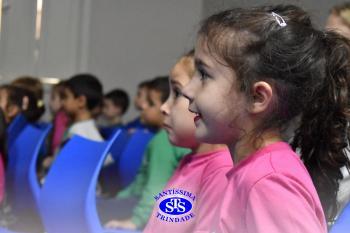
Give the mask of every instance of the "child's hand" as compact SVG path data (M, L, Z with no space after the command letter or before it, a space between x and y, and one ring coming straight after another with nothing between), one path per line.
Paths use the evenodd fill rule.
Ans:
M44 167L42 168L49 168L53 162L54 159L53 156L49 156L51 157L46 157L43 162L42 166Z
M119 228L131 230L136 230L137 228L135 224L130 220L132 219L129 219L125 220L113 220L108 222L105 226L107 228Z

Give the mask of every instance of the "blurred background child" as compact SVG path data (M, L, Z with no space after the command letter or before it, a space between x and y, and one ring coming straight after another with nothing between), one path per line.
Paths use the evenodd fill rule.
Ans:
M188 151L187 149L179 148L170 144L166 132L161 129L164 117L160 109L163 102L167 99L169 92L168 77L158 77L150 81L147 92L147 103L143 106L141 114L141 122L150 127L157 132L147 146L141 167L134 181L119 193L116 198L102 203L99 207L103 222L107 222L106 226L110 228L118 227L128 229L142 229L147 222L152 211L154 203L153 197L162 190L178 165L180 160Z
M61 82L53 86L51 90L50 100L49 107L50 105L50 110L53 117L53 127L50 146L50 153L51 155L55 154L61 143L65 132L67 128L69 123L69 119L63 108L64 91L64 87L65 87L64 81L61 81Z
M134 99L134 105L137 111L142 111L143 107L147 105L147 101L148 85L150 84L150 80L148 80L140 83L138 86L137 94ZM130 122L126 124L125 128L129 130L131 132L135 130L136 129L140 129L147 128L141 121L140 115L133 120Z
M5 122L9 125L17 115L22 113L28 121L32 122L36 122L40 117L43 111L38 107L37 103L37 99L31 91L12 85L2 85L0 88L0 106L4 114Z
M101 103L103 95L103 90L102 85L98 79L98 78L90 74L77 74L62 83L63 92L63 109L69 118L69 122L71 123L67 129L61 141L61 146L71 138L72 136L77 135L84 137L91 140L99 141L103 141L103 139L99 132L92 114L92 110L94 109ZM44 169L50 167L56 155L50 155L44 160L43 165ZM110 163L112 160L111 156L107 156L106 163Z
M103 99L102 117L102 121L99 126L106 127L122 127L123 125L123 116L126 112L128 110L129 104L129 97L127 93L123 90L121 89L114 89L106 94Z
M35 99L36 103L35 106L36 110L32 112L32 116L30 116L32 122L33 121L38 122L41 118L45 112L45 107L43 93L44 95L43 86L43 85L39 79L35 77L27 76L21 76L14 80L11 84L12 85L29 91L34 94Z
M102 85L98 79L94 76L90 74L77 74L64 82L64 91L63 108L69 117L71 122L64 140L68 139L74 135L78 135L89 139L99 141L104 141L98 130L95 121L93 117L92 111L102 102L103 94L103 90Z

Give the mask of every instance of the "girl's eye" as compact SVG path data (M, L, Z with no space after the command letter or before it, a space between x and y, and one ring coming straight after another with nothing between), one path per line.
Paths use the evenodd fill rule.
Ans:
M175 98L179 98L177 97L181 96L181 93L179 89L175 88L174 90L174 94Z
M198 71L200 75L200 79L203 81L209 78L210 78L210 77L204 69L200 68L198 68Z

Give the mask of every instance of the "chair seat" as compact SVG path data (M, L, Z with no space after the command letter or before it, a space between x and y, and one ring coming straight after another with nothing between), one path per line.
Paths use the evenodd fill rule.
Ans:
M39 200L40 214L45 227L46 232L51 233L96 233L105 232L99 220L96 209L96 187L98 175L103 163L113 144L120 134L119 130L110 140L103 142L94 141L76 135L71 138L59 153L48 174L45 183L42 188Z

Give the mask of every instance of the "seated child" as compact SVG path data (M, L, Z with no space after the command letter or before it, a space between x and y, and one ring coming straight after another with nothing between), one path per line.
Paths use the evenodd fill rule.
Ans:
M225 145L212 145L198 142L195 137L195 126L194 122L195 114L188 111L189 102L181 93L182 89L192 78L195 72L193 50L180 59L170 72L170 85L171 89L169 99L162 105L161 109L164 115L164 127L168 134L169 139L173 145L189 148L191 149L191 153L185 156L162 192L154 196L155 200L155 205L151 216L146 227L143 232L146 233L162 233L160 232L175 233L209 232L213 226L214 217L227 184L226 179L226 174L233 166L230 154ZM191 193L193 199L187 198L193 206L187 214L171 215L171 207L178 208L170 201L166 202L169 204L168 213L164 213L159 204L167 198L177 197L171 194L162 195L169 190L182 190ZM187 221L175 222L182 218L187 218Z
M68 115L72 123L68 129L67 133L64 139L69 139L74 135L78 135L89 139L99 141L104 141L98 130L96 126L95 121L93 118L92 111L101 102L103 94L103 90L102 85L98 79L94 76L90 74L77 74L64 82L64 90L63 109Z
M102 221L107 222L106 226L111 228L120 227L131 229L141 229L146 223L151 213L154 204L153 197L162 190L176 168L180 160L189 150L180 148L171 145L164 130L159 130L157 134L151 140L146 149L142 165L134 181L117 195L117 198L100 206ZM159 77L151 81L148 92L148 104L143 109L141 115L141 119L143 123L156 129L160 129L163 123L163 116L160 110L161 104L167 99L169 92L168 80L167 77ZM129 206L124 205L129 201Z
M0 88L0 106L3 112L6 124L10 124L17 115L21 113L25 116L28 121L33 122L37 121L37 116L41 114L41 110L39 109L37 104L37 100L33 93L25 89L16 86L10 85L2 85Z
M38 122L45 112L44 95L43 85L41 81L38 78L29 76L21 76L14 80L11 84L12 85L29 91L34 94L34 96L36 100L36 106L37 110L34 112L37 113L30 118L32 118L32 122Z
M62 141L62 145L69 140L72 136L77 135L84 137L91 140L100 141L104 141L98 130L93 117L92 111L101 101L103 94L102 85L96 77L90 74L78 74L63 82L64 87L63 96L63 108L68 117L71 124L66 131ZM55 155L46 158L43 163L43 167L46 168L50 167L54 159ZM105 164L112 162L111 156L108 156L105 162Z
M123 116L126 112L129 106L129 97L127 93L123 90L121 89L116 89L111 91L104 96L103 102L102 115L104 122L103 127L122 127L123 125L122 118Z

